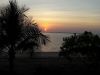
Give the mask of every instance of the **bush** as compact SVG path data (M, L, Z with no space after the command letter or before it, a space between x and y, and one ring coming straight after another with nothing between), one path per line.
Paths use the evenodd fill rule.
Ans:
M71 55L72 57L75 53L76 55L80 53L82 57L83 56L87 56L88 59L94 62L94 59L96 63L97 61L98 63L99 57L100 50L99 52L100 48L100 37L99 36L94 34L91 32L89 32L85 31L84 33L80 34L76 35L78 34L72 35L73 36L63 38L63 42L64 41L61 47L61 51L60 51L59 55L67 58L71 58Z

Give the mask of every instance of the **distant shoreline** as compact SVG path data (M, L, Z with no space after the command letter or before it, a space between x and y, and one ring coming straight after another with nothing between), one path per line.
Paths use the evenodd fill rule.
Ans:
M82 33L70 32L42 32L45 33L63 33L72 34L76 34L74 33L79 34L80 34Z
M76 34L74 33L78 34L82 34L82 32L42 32L45 33L63 33L72 34ZM100 33L92 32L92 33L96 34L100 36Z

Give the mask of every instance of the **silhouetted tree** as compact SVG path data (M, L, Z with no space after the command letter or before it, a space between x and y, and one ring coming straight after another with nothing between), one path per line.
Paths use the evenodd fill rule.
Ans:
M19 42L16 48L18 50L26 51L27 49L30 53L30 54L31 59L34 52L34 50L39 48L40 46L41 48L41 44L45 44L44 45L49 41L47 36L43 35L39 29L38 28L37 24L35 22L33 26L26 26L24 29L22 34L23 36ZM34 28L34 26L35 26L35 27Z
M97 63L99 60L100 55L99 57L100 53L100 37L99 36L94 34L90 32L85 31L84 33L78 35L77 33L77 35L73 35L69 37L66 37L62 40L64 41L61 48L60 55L64 56L65 57L70 58L71 55L80 53L82 55L87 55L85 56L89 57L89 61L91 59L92 60L94 60L92 61Z
M29 9L27 9L24 7L20 8L17 4L16 0L10 0L9 3L9 5L5 7L0 10L0 50L1 52L4 48L8 47L9 62L10 66L10 70L13 70L13 63L15 58L16 50L19 50L20 47L22 50L28 50L30 47L30 50L36 46L38 47L42 44L46 44L47 39L48 40L47 36L43 35L39 28L38 29L38 25L35 23L29 20L29 19L25 14L25 12Z

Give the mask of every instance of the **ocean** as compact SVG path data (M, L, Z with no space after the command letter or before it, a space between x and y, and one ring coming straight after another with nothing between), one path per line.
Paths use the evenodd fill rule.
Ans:
M66 37L71 36L73 34L65 33L43 33L49 37L50 42L49 42L44 46L45 45L41 46L41 48L39 52L59 52L60 50L60 48L63 42L63 38Z

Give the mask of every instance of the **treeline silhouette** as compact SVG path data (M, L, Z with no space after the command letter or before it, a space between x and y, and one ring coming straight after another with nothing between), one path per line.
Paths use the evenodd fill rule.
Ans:
M94 34L91 32L85 31L84 33L80 34L75 34L69 37L67 37L63 38L63 43L61 47L61 52L60 50L59 56L62 56L67 59L71 61L73 60L73 56L72 58L73 55L74 57L77 56L81 58L81 59L85 59L81 57L85 57L86 59L81 62L86 63L90 62L95 65L96 68L99 63L100 59L99 60L100 56L100 37L99 36Z
M5 48L7 52L9 57L8 59L9 61L9 66L11 71L13 70L14 62L16 51L20 50L25 51L25 50L29 50L31 54L30 54L32 57L32 53L34 50L34 48L38 48L39 47L43 44L45 45L48 40L48 37L41 32L37 24L37 23L34 22L30 19L28 17L25 13L28 9L24 7L19 7L16 0L9 0L9 4L1 9L0 10L0 52L4 52L4 50Z

